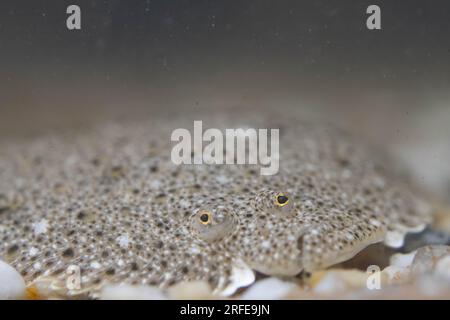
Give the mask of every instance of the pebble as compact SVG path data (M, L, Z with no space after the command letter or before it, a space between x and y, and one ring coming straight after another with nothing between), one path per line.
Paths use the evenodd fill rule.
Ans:
M100 295L100 299L105 300L164 300L169 299L160 288L145 285L109 284L104 287L101 291Z
M439 260L436 264L435 270L438 275L446 279L450 284L450 255L449 255L439 259Z
M450 234L450 209L446 208L445 209L441 209L437 211L434 221L433 229L434 228L440 230L446 233L447 235Z
M12 267L5 262L0 260L0 300L6 300L21 299L25 298L25 294L26 290L25 282L21 275Z
M170 299L184 300L191 299L195 300L210 299L214 298L210 285L206 282L202 281L192 281L188 282L183 282L176 284L168 289L168 295Z
M357 289L366 288L367 278L368 280L368 274L362 271L353 269L354 270L338 269L332 269L325 272L315 284L312 290L315 294L322 295L330 295L337 294L350 291L350 290Z
M437 263L443 258L450 256L450 246L438 245L434 245L432 246L425 246L418 249L411 266L411 270L412 276L417 277L423 274L434 273L436 270Z

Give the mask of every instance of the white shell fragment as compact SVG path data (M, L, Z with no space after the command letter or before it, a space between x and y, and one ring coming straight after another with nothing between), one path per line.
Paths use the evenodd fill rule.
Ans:
M245 291L241 297L241 299L246 300L269 300L282 299L288 295L292 291L297 287L294 283L290 282L283 281L272 277L257 282L246 291Z
M239 288L247 286L251 284L255 281L255 275L252 269L249 268L245 263L238 259L233 266L232 271L231 278L231 282L224 290L213 292L223 296L227 296L231 295Z
M24 281L20 274L12 267L5 262L0 260L0 300L23 299L25 296L25 290L26 286Z
M387 277L389 284L398 284L407 283L410 279L410 269L417 251L416 250L406 254L394 254L390 259L390 265L385 268L383 272Z
M417 250L416 250L406 254L394 254L390 259L390 265L393 266L404 268L408 267L413 263Z

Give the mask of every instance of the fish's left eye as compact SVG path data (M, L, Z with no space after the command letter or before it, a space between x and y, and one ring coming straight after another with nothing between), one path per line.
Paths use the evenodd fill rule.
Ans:
M277 206L282 207L288 204L289 203L289 199L286 195L282 193L278 193L275 197L275 203Z
M199 212L199 219L200 223L204 225L208 225L211 221L212 220L211 213L208 211L204 211L206 210Z

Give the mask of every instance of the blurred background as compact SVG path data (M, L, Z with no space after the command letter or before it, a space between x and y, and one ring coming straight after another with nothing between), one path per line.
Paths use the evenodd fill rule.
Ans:
M404 159L422 185L432 191L442 201L450 203L450 24L450 2L441 0L353 1L245 0L241 1L197 0L110 1L62 0L1 0L0 5L0 141L20 136L31 137L49 130L64 128L81 129L114 119L152 117L160 113L181 116L195 110L232 112L272 110L304 119L316 119L337 124L388 147ZM82 14L82 30L69 31L66 27L66 8L72 4L80 5ZM367 30L366 25L366 8L372 4L380 5L382 30Z

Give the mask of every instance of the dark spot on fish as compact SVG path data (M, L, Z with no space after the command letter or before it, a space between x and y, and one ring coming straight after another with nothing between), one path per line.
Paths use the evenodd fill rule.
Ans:
M86 214L84 211L80 211L77 215L76 218L80 220L81 220L85 219L87 215Z
M106 270L105 273L107 275L111 276L115 274L115 270L114 268L110 268Z
M136 262L132 262L130 265L130 267L132 271L136 271L139 270L139 267L137 263Z
M62 256L66 258L70 258L74 256L74 250L72 248L68 248L66 249L62 252Z
M19 248L20 247L16 244L14 244L10 246L7 250L7 254L9 255L13 255L18 252Z

